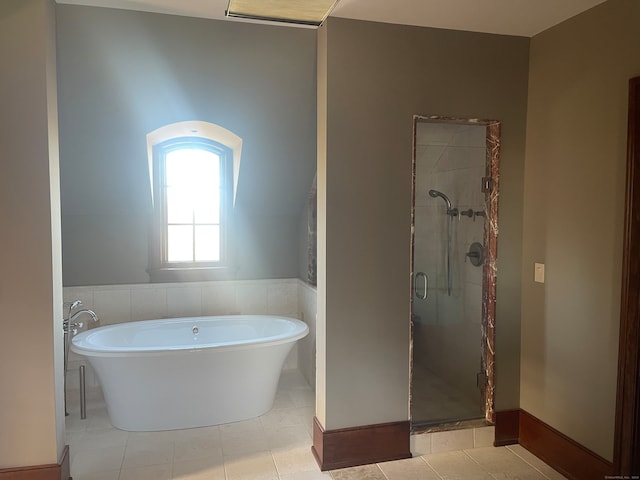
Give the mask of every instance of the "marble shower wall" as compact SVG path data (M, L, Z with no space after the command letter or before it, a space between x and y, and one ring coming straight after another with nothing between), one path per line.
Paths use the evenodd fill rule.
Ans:
M466 255L472 242L483 243L485 217L459 215L452 220L452 291L450 297L447 292L447 273L446 262L448 217L445 202L440 198L432 198L427 193L432 188L445 194L459 211L483 212L485 207L481 181L485 174L486 152L486 129L484 125L464 125L448 123L418 123L416 134L416 174L414 273L422 271L429 276L429 297L424 301L414 298L414 360L418 365L425 367L470 398L477 400L480 408L480 393L476 386L476 374L481 371L482 317L482 266L474 267Z

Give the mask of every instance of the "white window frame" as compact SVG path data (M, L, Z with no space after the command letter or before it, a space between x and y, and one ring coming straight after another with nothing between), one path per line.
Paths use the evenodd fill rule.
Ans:
M147 134L147 144L149 159L149 172L151 192L154 213L151 228L149 250L149 274L152 282L165 282L211 280L228 278L233 256L231 249L232 243L229 239L232 228L232 213L235 202L242 145L242 139L225 128L211 123L199 121L188 121L167 125ZM226 155L226 170L230 170L225 181L231 184L231 191L226 194L224 212L224 229L221 248L222 259L218 262L188 262L172 263L167 261L166 238L166 217L164 211L164 195L159 191L162 187L160 181L164 174L164 169L158 167L167 151L181 143L187 148L191 146L189 139L194 141L193 146L203 145L205 149L218 150Z

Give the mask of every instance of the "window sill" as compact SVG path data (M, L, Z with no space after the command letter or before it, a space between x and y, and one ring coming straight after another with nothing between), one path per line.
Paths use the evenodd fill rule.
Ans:
M165 268L151 269L147 271L149 275L151 283L170 283L206 281L231 280L235 278L235 269L228 266L223 266L219 267L198 267L190 268L186 267L178 268Z

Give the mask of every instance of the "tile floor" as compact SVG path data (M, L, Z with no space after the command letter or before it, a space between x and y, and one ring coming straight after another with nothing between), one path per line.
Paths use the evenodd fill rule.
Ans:
M536 480L555 480L564 478L520 446L492 448L493 427L417 435L412 437L411 446L414 458L398 461L325 472L320 472L311 453L311 420L314 414L314 393L297 370L286 370L282 374L273 410L259 418L225 425L184 430L157 432L126 432L113 428L109 422L100 390L96 388L87 391L87 419L80 419L77 391L70 391L68 396L67 439L71 453L71 472L74 480L375 480L511 479Z

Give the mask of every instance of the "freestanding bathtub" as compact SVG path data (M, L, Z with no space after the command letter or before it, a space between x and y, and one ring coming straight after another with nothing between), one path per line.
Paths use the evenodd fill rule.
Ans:
M154 431L190 428L234 422L262 415L272 408L279 378L285 359L297 340L306 336L309 330L305 323L292 318L260 315L231 315L211 317L196 317L141 321L105 326L83 332L73 338L71 350L87 357L101 384L109 417L114 427L129 431Z

